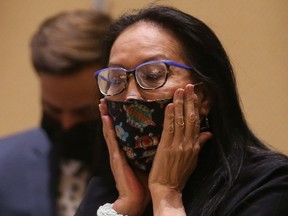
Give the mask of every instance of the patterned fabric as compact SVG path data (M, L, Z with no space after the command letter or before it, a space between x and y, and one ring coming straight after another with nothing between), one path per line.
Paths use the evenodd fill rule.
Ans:
M117 101L112 101L107 99L106 100L110 116L111 116L114 122L115 130L118 141L122 148L125 152L127 157L131 164L137 168L144 170L150 170L157 148L163 128L164 114L165 107L172 101L172 99L156 100L151 101L141 100Z
M57 216L73 216L75 213L84 195L88 179L90 177L88 169L84 165L81 161L73 160L63 160L60 165L61 173L60 179L59 190L60 194L57 200Z

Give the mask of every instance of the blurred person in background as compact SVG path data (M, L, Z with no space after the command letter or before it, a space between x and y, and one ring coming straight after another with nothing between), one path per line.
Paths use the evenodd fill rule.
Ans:
M108 183L110 169L106 144L102 135L102 127L98 105L101 96L92 73L103 67L101 60L101 42L104 33L112 21L109 15L93 10L77 10L66 12L62 12L46 19L33 36L31 42L31 52L32 62L40 82L42 110L42 119L39 127L0 139L0 214L7 216L33 215L38 216L73 216L85 191L87 183L91 176L99 176L99 193L106 193L105 188Z

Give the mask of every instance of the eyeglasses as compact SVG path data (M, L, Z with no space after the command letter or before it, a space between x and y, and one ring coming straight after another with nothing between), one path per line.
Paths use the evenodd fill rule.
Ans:
M179 68L191 70L193 68L188 66L184 65L168 60L155 60L153 61L146 62L139 65L133 69L129 70L122 68L105 68L95 72L94 75L97 79L99 88L102 94L106 96L113 96L118 94L124 91L127 87L128 79L130 73L134 74L138 85L143 89L148 90L156 89L162 87L166 83L168 76L170 66L174 66Z

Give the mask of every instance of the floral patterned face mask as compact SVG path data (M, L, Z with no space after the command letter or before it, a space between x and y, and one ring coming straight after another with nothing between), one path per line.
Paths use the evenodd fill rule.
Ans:
M118 142L124 151L131 165L142 170L150 170L161 136L163 128L165 106L172 102L172 99L158 100L149 101L145 100L135 100L137 99L126 101L113 101L106 99L110 116L112 117Z

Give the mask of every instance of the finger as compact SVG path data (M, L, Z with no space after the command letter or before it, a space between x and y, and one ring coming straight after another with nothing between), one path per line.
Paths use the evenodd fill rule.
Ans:
M174 107L173 103L171 103L167 105L165 109L165 114L164 118L163 129L161 137L161 141L159 144L158 149L160 148L164 148L169 146L170 145L174 135Z
M103 117L102 115L103 129L104 137L106 141L108 148L110 156L114 153L117 152L118 154L119 150L119 147L116 138L116 136L112 120L110 116L104 115Z
M109 115L108 108L105 100L101 98L99 106L101 117L103 125L103 133L107 144L110 157L110 162L111 160L116 161L121 160L125 160L125 157L123 152L120 148L117 141L114 125L112 119ZM110 163L111 165L111 167L116 165L114 165Z
M202 148L204 144L205 143L214 136L213 135L211 132L207 131L208 132L201 132L199 135L199 142L200 148Z
M109 115L108 109L105 99L101 98L103 99L100 99L99 109L102 117L104 115Z
M108 108L106 103L104 99L101 99L100 101L99 108L103 125L103 131L104 137L106 141L108 147L109 153L115 153L115 152L119 153L119 148L118 144L116 140L116 136L112 119L111 118L108 113Z
M103 127L103 131L104 137L105 138L108 149L110 162L110 166L112 170L115 179L116 181L117 175L114 174L118 171L117 165L124 163L122 161L126 159L124 158L125 159L122 158L120 149L116 139L115 133L114 129L112 125L111 118L108 116L102 116Z
M210 132L201 132L201 133L197 135L194 139L192 149L192 153L191 157L199 158L198 157L199 153L203 147L206 142L213 137L213 134ZM198 160L197 158L196 160Z
M189 120L192 124L192 134L190 130L190 132L192 136L193 140L195 140L199 137L200 127L200 123L199 110L199 106L198 97L194 92L193 98L194 104L194 112L189 113Z
M192 84L188 84L185 88L184 101L184 109L185 129L185 136L188 140L189 139L194 135L194 133L198 131L197 129L199 126L200 122L199 122L198 103L197 96L195 96L194 91L194 87Z
M184 101L183 102L184 96L184 89L177 89L174 94L173 105L174 103L174 136L175 134L174 138L175 142L174 143L178 145L182 145L183 134L185 125L184 118L184 111L183 107Z

